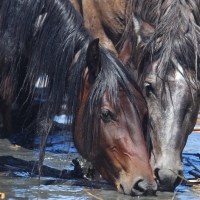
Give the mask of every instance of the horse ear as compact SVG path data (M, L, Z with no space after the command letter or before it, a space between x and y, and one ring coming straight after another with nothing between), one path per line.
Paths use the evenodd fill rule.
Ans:
M126 65L130 60L132 52L132 49L133 41L131 36L128 36L124 43L122 48L119 54L119 58L122 62L122 63Z
M134 23L136 34L139 35L143 43L144 43L148 42L151 36L155 33L155 29L149 24L143 21L140 17L136 16L134 16Z
M94 39L89 45L87 51L86 58L86 62L88 69L89 78L88 79L89 83L92 84L94 82L100 71L101 65L101 58L99 44L99 39Z

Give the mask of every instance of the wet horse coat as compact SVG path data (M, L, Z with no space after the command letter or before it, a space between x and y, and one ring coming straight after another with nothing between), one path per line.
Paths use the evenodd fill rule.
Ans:
M198 0L194 1L176 0L155 1L141 0L114 0L106 1L102 0L88 1L86 0L82 2L81 12L84 17L86 26L88 27L93 35L101 34L102 43L113 52L120 52L124 39L128 35L132 37L131 46L133 71L138 78L138 82L143 90L148 106L150 114L150 133L152 144L151 162L161 190L173 191L175 187L179 184L180 180L171 170L179 174L183 173L183 166L181 158L182 151L186 143L188 136L192 131L196 121L199 105L199 64L200 16L200 3ZM107 45L106 40L112 43L112 45ZM86 5L90 5L91 7L88 11Z
M67 115L73 115L73 131L74 141L79 153L92 162L105 179L116 186L117 190L122 193L132 195L150 195L155 193L157 187L151 167L148 158L145 141L146 136L146 127L142 125L147 123L148 116L146 103L138 86L132 76L129 69L124 66L114 55L99 45L99 39L94 40L87 30L84 26L82 18L75 10L69 1L63 0L41 0L37 1L33 0L2 0L0 7L0 61L1 79L0 96L7 106L16 99L21 97L21 90L27 90L27 97L23 97L26 102L26 98L33 97L35 89L35 84L38 77L43 76L48 77L47 92L39 98L46 97L47 101L40 107L36 122L37 132L43 137L40 155L40 161L43 162L46 140L53 124L53 119L63 102L64 97L68 94L68 110ZM22 74L23 79L19 80Z

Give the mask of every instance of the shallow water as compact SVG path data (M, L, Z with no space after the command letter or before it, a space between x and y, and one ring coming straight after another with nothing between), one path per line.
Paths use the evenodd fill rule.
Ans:
M71 162L73 158L78 158L79 156L71 140L72 140L71 136L69 132L58 132L54 136L50 136L48 142L46 155L44 163L46 167L44 177L39 179L36 164L38 153L39 138L34 139L34 145L32 145L32 141L22 139L22 141L14 139L9 140L5 139L0 139L0 199L65 199L69 200L76 199L86 200L87 199L91 200L96 199L112 200L147 199L155 199L153 200L163 199L167 200L172 199L186 200L191 199L193 200L200 199L200 190L190 187L182 185L177 187L174 193L158 192L156 197L133 197L122 195L116 192L115 189L104 181L93 181L75 178L72 173L73 167ZM200 133L193 132L189 137L187 144L184 150L183 157L184 166L185 166L184 174L186 178L194 178L189 172L195 169L188 163L187 159L200 169L200 159L197 153L200 153L199 140L200 142Z

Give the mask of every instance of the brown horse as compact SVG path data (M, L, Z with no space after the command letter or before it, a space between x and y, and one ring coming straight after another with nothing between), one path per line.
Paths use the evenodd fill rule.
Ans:
M141 95L131 84L127 82L129 88L127 92L127 86L122 86L119 79L116 83L115 79L119 74L113 71L115 70L110 70L108 66L100 66L100 56L97 50L93 48L91 51L99 58L96 60L87 61L89 67L84 73L84 82L82 95L80 98L80 107L77 114L74 129L74 142L78 150L84 158L91 160L97 170L101 173L104 178L112 183L114 182L118 190L123 193L128 194L138 195L151 193L155 186L155 182L153 182L152 177L148 182L146 178L153 175L149 173L150 165L144 162L148 161L148 157L143 137L137 137L143 132L142 124L148 122L144 119L147 111L144 100ZM133 105L130 95L134 95L138 104L139 104L140 110ZM99 80L95 80L99 69L102 69L102 74L98 75ZM145 184L150 185L151 188L149 192ZM138 117L143 119L142 121L138 121ZM132 123L132 118L136 119L136 121ZM115 82L113 86L111 80Z
M63 0L2 0L0 6L0 52L1 74L1 98L7 102L11 99L21 97L21 90L28 90L27 98L33 96L35 89L35 85L37 78L45 74L47 81L46 94L41 94L40 98L46 97L46 101L40 107L36 122L38 134L42 135L42 145L40 155L40 161L43 162L46 140L53 123L53 118L63 103L64 96L68 95L68 110L66 115L73 115L73 135L75 144L80 154L85 158L92 162L105 179L116 186L117 190L122 193L132 195L151 195L155 193L157 185L154 179L154 175L148 157L145 141L148 137L146 128L148 118L147 107L145 100L129 69L124 66L113 54L99 45L99 40L92 37L84 26L83 19L75 10L69 1ZM23 72L22 80L17 79ZM5 81L9 78L9 84Z
M137 77L141 88L144 94L148 105L150 120L150 134L152 142L151 161L154 171L159 183L160 190L173 191L176 186L180 183L180 179L172 171L178 174L183 174L183 167L181 155L188 136L192 131L196 121L199 105L199 72L196 70L199 68L200 14L200 4L199 0L190 1L182 0L155 0L151 1L147 0L97 0L91 1L83 0L81 6L80 1L73 0L75 7L80 10L84 18L86 26L94 36L98 36L102 39L102 43L107 48L114 52L119 52L123 45L124 40L127 36L131 36L131 40L126 48L128 53L132 52L132 61L133 71Z

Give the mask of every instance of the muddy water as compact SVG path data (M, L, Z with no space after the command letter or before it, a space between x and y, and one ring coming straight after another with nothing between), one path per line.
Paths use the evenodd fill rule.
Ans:
M122 195L116 192L115 189L104 181L93 181L75 178L73 172L72 159L80 157L79 156L73 144L71 136L69 132L58 132L54 135L49 137L46 156L44 164L45 166L44 170L45 172L43 177L39 179L37 169L38 148L39 138L30 139L25 136L17 135L19 136L9 139L0 139L0 199L64 199L71 200L75 199L88 200L98 199L111 200L148 199L179 199L183 200L194 199L192 200L200 199L200 190L190 187L182 185L177 187L174 193L158 192L156 197L133 197ZM200 153L199 141L200 143L200 133L193 132L189 137L187 144L184 150L183 157L185 168L185 178L193 178L192 173L194 168L188 163L191 162L200 168L200 159L197 154Z

